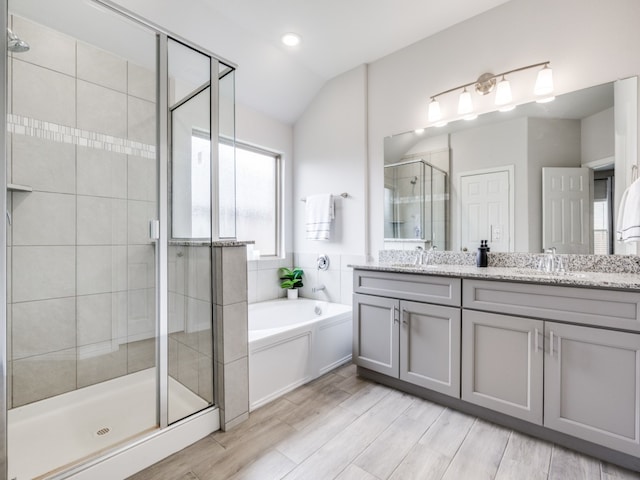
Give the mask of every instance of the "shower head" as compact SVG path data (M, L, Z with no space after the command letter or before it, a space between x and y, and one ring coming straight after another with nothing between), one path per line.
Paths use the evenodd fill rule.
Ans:
M30 47L28 43L21 39L14 33L13 33L11 29L7 28L7 47L10 52L19 53L29 51Z
M418 177L417 176L413 176L415 177L409 182L413 185L417 185L416 184L418 180Z

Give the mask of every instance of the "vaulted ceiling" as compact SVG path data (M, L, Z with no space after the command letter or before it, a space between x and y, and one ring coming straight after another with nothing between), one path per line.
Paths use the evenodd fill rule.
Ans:
M109 0L103 1L114 3L238 65L236 80L236 97L238 102L286 123L294 123L324 84L333 77L360 65L371 62L508 1L503 0ZM85 38L92 43L117 52L124 49L129 55L134 55L137 41L109 28L98 29L92 23L103 21L93 0L58 0L51 2L36 0L11 0L9 10L82 37L103 36L99 39ZM280 40L285 32L294 32L302 36L302 44L293 48L284 46ZM77 24L72 30L64 27L71 23Z
M321 87L330 79L361 64L372 62L391 53L499 5L508 0L234 0L192 0L185 2L166 0L116 0L120 4L140 13L237 64L237 101L287 123L294 123ZM297 32L302 38L302 44L293 48L284 46L279 39L286 32Z

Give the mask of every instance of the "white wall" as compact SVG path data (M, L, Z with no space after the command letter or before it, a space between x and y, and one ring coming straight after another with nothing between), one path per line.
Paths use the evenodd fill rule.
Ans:
M346 265L355 261L351 255L363 255L365 249L366 227L366 180L367 162L366 121L366 88L367 70L364 65L336 77L328 82L294 125L294 142L293 235L295 260L305 271L306 281L303 295L345 303L351 303L351 271ZM300 200L312 194L327 193L337 195L344 192L349 193L349 198L338 197L335 201L335 218L331 230L331 238L326 242L305 239L305 203ZM325 272L318 272L315 268L315 259L319 253L328 254L331 260L330 269ZM327 290L316 294L311 293L311 287L324 284Z
M582 165L586 164L590 162L606 159L613 161L615 150L614 140L615 136L614 127L614 107L612 107L583 119L581 123L581 139Z
M297 253L321 250L327 253L361 253L364 249L365 213L365 179L363 175L366 169L366 67L361 66L331 80L326 84L294 126L294 204L294 246ZM300 200L312 194L327 193L338 194L348 192L349 198L337 198L335 203L336 215L331 231L331 239L327 241L306 240L305 235L305 203Z
M636 0L616 0L605 2L594 0L514 0L417 43L369 65L368 106L369 162L368 166L370 235L366 250L376 256L383 243L383 137L427 125L427 98L435 93L472 80L485 71L502 71L546 60L552 61L556 93L560 94L617 79L640 74L640 30L637 25L640 14L640 3Z

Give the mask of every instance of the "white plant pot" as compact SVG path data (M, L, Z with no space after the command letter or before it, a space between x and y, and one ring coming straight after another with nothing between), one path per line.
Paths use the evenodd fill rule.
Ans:
M292 288L294 289L287 289L287 295L288 299L297 299L298 297L298 289Z

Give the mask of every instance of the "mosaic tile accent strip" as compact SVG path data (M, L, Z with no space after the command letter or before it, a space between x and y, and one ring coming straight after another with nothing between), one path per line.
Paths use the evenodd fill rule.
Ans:
M204 247L240 247L255 244L255 241L220 240L209 241L189 240L169 240L169 245L172 246Z
M126 139L57 124L14 114L7 114L7 132L22 135L27 135L55 142L71 144L139 157L152 159L156 158L156 146Z

